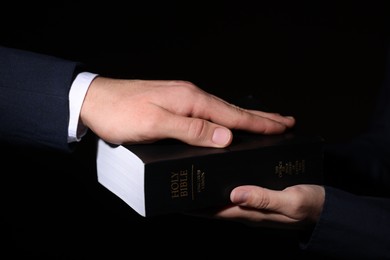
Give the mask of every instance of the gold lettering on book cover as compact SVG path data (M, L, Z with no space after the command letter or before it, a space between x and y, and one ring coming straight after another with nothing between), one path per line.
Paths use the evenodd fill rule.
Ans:
M289 161L279 161L277 165L275 167L275 174L280 178L284 177L286 175L295 175L305 173L306 163L304 159L301 160Z
M199 193L203 192L205 189L205 172L202 171L198 169L197 171L196 169L196 189L197 187L196 191Z
M188 181L189 181L188 175L188 171L187 170L183 170L181 171L175 172L171 172L170 188L171 194L171 198L178 198L187 197L189 194L189 185Z

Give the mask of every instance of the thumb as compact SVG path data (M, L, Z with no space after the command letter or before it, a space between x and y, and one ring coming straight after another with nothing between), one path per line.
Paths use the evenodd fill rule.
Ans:
M234 188L231 193L230 198L233 203L242 206L251 207L251 208L274 211L279 211L281 205L284 199L280 197L282 195L280 191L276 191L252 185L245 185Z
M227 128L209 121L203 119L178 116L170 117L171 124L166 124L169 129L166 129L166 132L169 137L180 140L191 145L199 146L210 147L222 148L228 146L232 141L233 136L231 130Z

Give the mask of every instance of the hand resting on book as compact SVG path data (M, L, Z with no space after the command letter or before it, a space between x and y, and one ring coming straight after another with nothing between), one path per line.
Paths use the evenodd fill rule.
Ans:
M185 81L131 80L114 79L98 76L91 84L87 93L82 107L80 116L82 123L105 141L116 144L148 143L167 138L177 139L192 145L214 147L226 147L232 142L232 129L243 130L263 134L278 134L294 126L295 118L280 115L280 114L240 108L202 90L193 84Z

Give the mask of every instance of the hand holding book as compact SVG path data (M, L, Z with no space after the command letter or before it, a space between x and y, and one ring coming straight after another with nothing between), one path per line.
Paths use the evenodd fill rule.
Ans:
M213 216L217 218L236 220L247 224L251 226L256 226L292 228L305 228L317 222L320 216L325 200L325 192L324 187L320 185L302 184L298 184L286 188L282 190L274 190L254 185L244 185L236 187L231 192L230 197L232 204L218 211L213 211Z

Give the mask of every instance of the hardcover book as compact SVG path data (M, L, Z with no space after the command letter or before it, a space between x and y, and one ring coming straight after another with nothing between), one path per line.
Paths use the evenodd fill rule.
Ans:
M112 192L126 203L141 216L146 217L164 214L185 212L210 207L221 207L230 203L229 195L233 188L240 185L253 184L272 189L280 189L297 184L321 184L323 180L323 137L315 135L300 135L293 133L287 133L279 135L262 135L238 132L234 134L234 139L231 145L226 148L213 148L193 146L174 140L164 140L149 144L123 145L113 145L99 139L97 153L97 172L98 182Z

